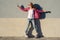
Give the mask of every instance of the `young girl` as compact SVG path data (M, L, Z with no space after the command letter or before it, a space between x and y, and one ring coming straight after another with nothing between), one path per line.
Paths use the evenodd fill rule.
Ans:
M25 32L28 37L31 38L35 36L31 34L33 33L32 32L31 28L34 29L34 14L33 3L30 3L28 6L30 7L24 8L22 5L20 8L19 4L17 7L26 12L28 12L28 25ZM30 24L31 26L29 29Z

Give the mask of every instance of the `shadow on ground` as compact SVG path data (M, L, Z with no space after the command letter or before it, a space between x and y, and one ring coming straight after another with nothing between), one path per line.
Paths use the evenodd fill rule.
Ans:
M37 38L33 38L21 37L0 37L0 40L60 40L60 37L49 37Z

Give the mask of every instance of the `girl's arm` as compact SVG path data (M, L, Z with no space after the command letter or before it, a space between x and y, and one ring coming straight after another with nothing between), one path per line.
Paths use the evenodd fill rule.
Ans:
M51 11L47 11L41 10L37 10L38 12L43 13L51 13Z
M37 12L42 13L47 11L41 10L37 10Z
M22 10L27 12L29 9L30 8L24 8L24 6L21 6L21 8L18 4L17 7Z

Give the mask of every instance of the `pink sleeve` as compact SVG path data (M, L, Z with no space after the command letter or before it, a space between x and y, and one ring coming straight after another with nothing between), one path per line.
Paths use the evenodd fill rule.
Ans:
M20 9L27 12L29 9L30 8L23 8L19 7Z
M45 11L43 10L36 10L41 13Z

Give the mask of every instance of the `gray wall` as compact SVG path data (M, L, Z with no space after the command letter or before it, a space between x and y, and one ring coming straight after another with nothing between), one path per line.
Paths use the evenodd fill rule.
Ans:
M59 3L60 5L60 0L0 0L0 18L23 18L27 17L27 13L22 11L17 8L17 4L22 5L23 4L26 8L29 2L33 2L35 5L35 3L41 5L42 6L44 10L49 10L53 13L49 14L46 14L46 18L60 18L60 7Z

